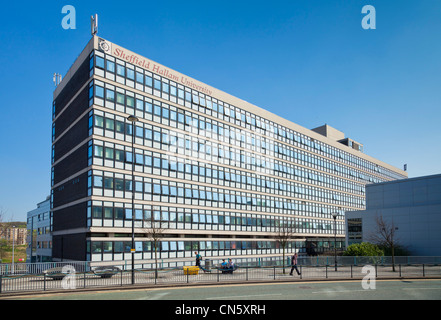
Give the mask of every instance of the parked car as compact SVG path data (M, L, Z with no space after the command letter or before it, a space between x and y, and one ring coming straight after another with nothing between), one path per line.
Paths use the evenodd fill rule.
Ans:
M69 274L69 272L67 271L63 271L63 267L57 267L49 269L43 271L43 272L46 276L51 278L54 280L62 280L65 276Z
M110 278L114 275L120 272L120 270L118 267L112 266L102 266L98 267L93 270L94 274L99 276L102 278Z

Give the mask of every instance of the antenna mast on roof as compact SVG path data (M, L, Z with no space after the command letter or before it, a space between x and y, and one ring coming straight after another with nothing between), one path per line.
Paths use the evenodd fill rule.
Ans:
M62 75L60 74L54 73L53 78L54 85L57 86L61 83L62 79Z
M98 32L98 16L96 13L95 16L91 16L91 32L92 36L96 35Z

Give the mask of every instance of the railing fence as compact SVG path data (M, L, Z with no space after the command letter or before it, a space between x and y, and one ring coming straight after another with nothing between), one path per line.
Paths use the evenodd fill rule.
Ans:
M130 262L110 267L99 268L100 264L76 261L5 265L0 265L0 294L5 293L35 292L57 290L70 290L90 288L136 285L156 285L225 282L266 281L279 281L295 279L309 280L322 279L363 279L370 271L375 278L436 277L441 277L441 257L395 257L395 272L393 270L391 257L337 257L337 265L335 265L335 257L320 257L299 257L298 262L299 275L295 272L290 276L291 267L288 258L285 262L285 268L282 267L283 262L280 258L242 259L235 260L239 268L232 272L218 268L220 260L207 260L202 263L202 269L194 273L184 271L182 266L191 266L193 261L179 261L173 262L174 266L164 266L164 261L159 261L157 270L154 263L137 264L132 272ZM370 268L367 272L365 266Z

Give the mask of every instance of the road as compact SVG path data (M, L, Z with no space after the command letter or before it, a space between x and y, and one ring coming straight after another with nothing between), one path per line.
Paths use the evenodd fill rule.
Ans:
M56 294L50 294L15 297L12 299L29 300L170 300L214 301L231 300L237 301L244 300L374 300L441 300L441 280L428 279L422 280L377 280L370 289L363 289L361 280L347 281L325 281L281 283L218 285L212 285L188 287L153 288L139 289L77 292Z

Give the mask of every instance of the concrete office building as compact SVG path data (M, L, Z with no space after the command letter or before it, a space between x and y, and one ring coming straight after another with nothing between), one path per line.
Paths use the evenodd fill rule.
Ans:
M46 200L37 204L37 208L28 212L27 215L27 242L28 246L26 250L27 262L47 262L52 260L52 235L51 233L52 223L50 203L50 196L48 196Z
M366 189L366 196L367 206L366 210L351 212L346 212L346 237L347 245L363 242L370 242L371 234L379 228L375 217L382 217L387 224L395 227L395 238L400 245L409 251L411 255L422 256L441 256L441 175L427 176L368 185Z
M362 145L348 138L341 132L326 125L312 131L98 37L94 36L54 92L52 167L53 257L59 260L112 261L119 263L131 259L131 237L132 217L135 221L135 258L138 265L152 259L152 244L145 231L152 217L165 226L160 251L162 261L193 259L194 250L206 257L265 257L280 256L283 252L274 237L280 223L294 226L296 239L289 244L289 249L307 253L327 251L334 243L334 213L336 217L337 246L344 246L344 211L365 209L365 184L407 178L407 173L362 153ZM128 116L137 116L135 126L128 120ZM134 188L132 184L132 162L134 162Z

